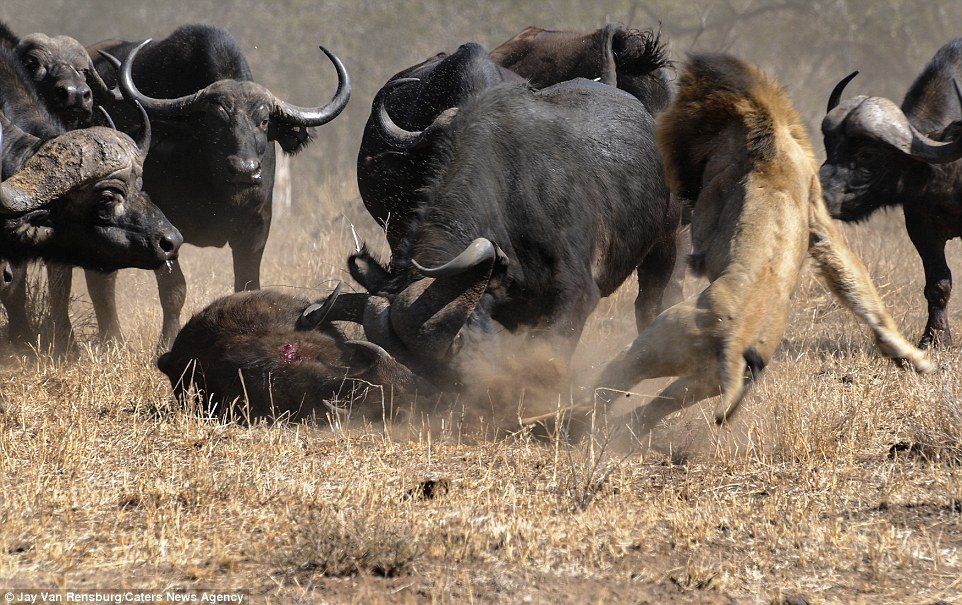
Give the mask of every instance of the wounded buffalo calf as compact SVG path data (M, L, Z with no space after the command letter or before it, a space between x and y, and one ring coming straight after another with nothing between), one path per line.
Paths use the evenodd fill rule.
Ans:
M344 337L330 322L337 314L331 310L337 296L336 291L321 305L273 290L236 293L219 299L192 317L176 337L171 351L160 356L156 365L169 378L178 398L188 397L192 386L211 413L227 414L235 404L248 406L234 411L239 418L271 417L309 418L329 411L347 411L347 406L366 401L373 416L380 417L382 400L390 398L390 386L409 391L431 389L377 345Z

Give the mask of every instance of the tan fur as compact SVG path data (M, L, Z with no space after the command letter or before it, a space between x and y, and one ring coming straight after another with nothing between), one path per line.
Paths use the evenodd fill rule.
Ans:
M811 255L834 294L869 326L883 355L908 362L919 373L933 368L922 352L901 337L862 264L846 245L823 203L815 157L801 122L785 93L755 67L723 55L700 55L691 57L679 81L679 96L673 107L660 118L657 136L666 164L666 173L674 193L695 195L692 225L693 252L711 283L698 296L667 309L636 340L603 370L594 390L606 402L646 378L678 376L652 403L634 410L630 424L636 437L646 434L661 418L695 401L722 394L715 418L721 421L735 410L748 386L746 354L767 365L784 334L791 301L805 259Z

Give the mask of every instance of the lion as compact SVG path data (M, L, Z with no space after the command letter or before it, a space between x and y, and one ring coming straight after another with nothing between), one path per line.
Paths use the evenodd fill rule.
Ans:
M591 392L605 407L643 379L676 376L651 402L633 409L627 422L637 439L648 433L664 417L694 403L721 394L714 418L720 425L734 413L751 383L761 375L784 335L792 299L807 257L811 257L834 295L870 328L881 353L924 374L934 367L923 352L907 341L900 333L881 300L863 264L848 247L824 205L815 156L800 117L782 88L755 66L728 55L709 53L690 55L679 78L678 95L671 108L660 116L656 134L671 191L692 205L692 253L689 259L690 268L711 282L699 295L668 308L600 373ZM594 405L580 405L569 409L573 432L582 427ZM548 416L528 419L527 423L545 421Z

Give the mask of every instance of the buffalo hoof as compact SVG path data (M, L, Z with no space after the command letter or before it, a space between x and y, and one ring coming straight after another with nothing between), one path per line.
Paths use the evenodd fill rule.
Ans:
M924 351L930 348L938 349L947 348L952 346L952 339L951 334L947 328L943 330L926 330L919 342L918 347Z

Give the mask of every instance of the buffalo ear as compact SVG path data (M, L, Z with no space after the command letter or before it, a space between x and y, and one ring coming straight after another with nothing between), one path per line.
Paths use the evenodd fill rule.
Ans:
M31 248L42 247L55 240L55 231L50 222L50 211L45 207L38 209L32 210L10 220L16 221L18 224L14 231L13 236L16 242Z
M314 137L314 129L309 127L305 127L288 124L273 117L268 124L268 138L277 142L285 152L292 155L298 153L312 141Z
M363 287L369 292L380 292L383 286L390 277L389 271L369 253L366 245L363 245L361 251L350 256L348 260L348 266L351 276Z

